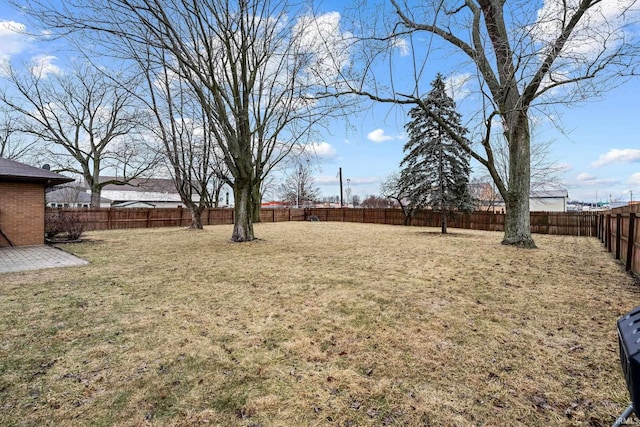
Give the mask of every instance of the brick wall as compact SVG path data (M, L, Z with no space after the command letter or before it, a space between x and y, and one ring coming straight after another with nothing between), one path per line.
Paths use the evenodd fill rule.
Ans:
M0 228L14 245L39 245L44 243L44 188L41 184L0 182ZM0 246L9 246L8 242L0 234Z

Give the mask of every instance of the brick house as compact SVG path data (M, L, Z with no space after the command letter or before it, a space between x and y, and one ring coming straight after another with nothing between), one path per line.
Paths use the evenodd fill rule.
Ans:
M34 167L11 160L0 158L0 246L43 245L44 239L45 189L56 185L73 181L73 179L42 169Z

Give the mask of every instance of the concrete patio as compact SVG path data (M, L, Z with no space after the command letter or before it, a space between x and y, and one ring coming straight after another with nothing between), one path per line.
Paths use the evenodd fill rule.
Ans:
M0 274L5 273L52 268L87 265L88 261L82 259L55 247L42 245L36 246L4 247L0 248Z

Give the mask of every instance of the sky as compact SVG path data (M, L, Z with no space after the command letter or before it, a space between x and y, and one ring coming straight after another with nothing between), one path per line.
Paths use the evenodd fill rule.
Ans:
M570 200L590 202L599 201L640 199L640 76L606 93L601 98L561 107L556 108L553 124L548 118L541 118L535 126L534 142L551 142L549 157L561 167L560 185L568 190ZM319 131L318 140L315 144L318 159L313 176L323 196L335 196L339 195L338 170L342 170L344 187L354 196L380 195L380 183L390 174L398 171L407 137L404 127L407 121L407 109L383 104L364 103L362 111L337 119ZM5 0L0 0L0 61L36 60L44 70L59 71L64 67L64 59L54 46L32 40L20 32L27 20L7 4ZM427 88L437 72L456 69L450 58L434 57L425 71L423 88ZM466 92L464 86L457 86L459 91L453 94L465 121L465 113L472 113L477 104L472 96L465 98L459 95ZM318 9L320 13L341 12L342 2L327 1ZM401 73L408 60L402 46L394 58L394 67ZM485 171L478 163L473 163L473 175L487 175ZM456 74L452 72L444 75L454 81ZM331 16L339 19L340 13Z

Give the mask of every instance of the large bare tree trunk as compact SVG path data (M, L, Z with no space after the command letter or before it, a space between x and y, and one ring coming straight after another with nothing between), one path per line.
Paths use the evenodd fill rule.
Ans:
M530 193L530 134L527 111L521 111L506 115L505 135L509 144L510 157L509 168L509 183L505 198L505 233L502 243L504 244L530 248L536 247L530 231L529 197Z
M100 208L101 206L100 199L101 201L101 187L99 186L92 186L90 190L91 191L90 204L91 208Z
M253 227L253 213L254 207L252 193L252 185L250 181L242 181L236 180L234 187L234 202L235 206L234 215L234 227L231 240L235 242L242 242L251 241L255 239Z
M260 186L261 185L257 184L253 186L252 193L252 201L253 205L252 214L252 220L255 224L261 222L260 216L261 202Z
M191 224L189 229L199 230L203 229L202 218L202 214L205 206L200 206L195 203L191 202L189 203L185 203L191 215Z

